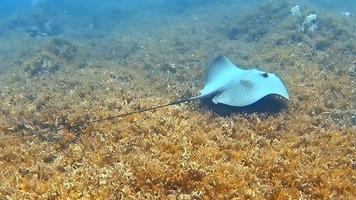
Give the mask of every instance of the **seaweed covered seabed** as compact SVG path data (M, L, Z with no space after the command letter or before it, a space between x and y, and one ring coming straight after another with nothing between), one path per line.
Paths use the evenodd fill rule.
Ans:
M206 21L206 12L197 8L163 26L139 32L128 28L127 33L104 40L97 39L86 42L58 36L48 36L48 41L28 53L15 56L12 60L0 59L7 70L1 74L0 119L0 195L2 199L115 199L288 199L304 198L311 199L350 199L356 195L355 184L356 153L355 120L355 92L356 20L325 11L318 11L318 29L314 32L301 32L298 27L312 8L303 8L303 17L291 16L289 12L290 4L281 2L265 5L237 16L234 10L211 13ZM223 53L229 56L237 63L247 66L260 66L267 71L272 71L280 75L288 86L291 98L289 112L274 116L248 115L217 116L199 103L178 105L102 123L31 137L25 137L34 130L69 125L79 121L95 119L164 103L181 97L197 94L203 83L204 69L212 58ZM19 139L9 139L15 136Z

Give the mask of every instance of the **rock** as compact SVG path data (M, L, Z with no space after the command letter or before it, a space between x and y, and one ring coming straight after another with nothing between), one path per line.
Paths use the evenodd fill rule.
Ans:
M307 24L309 24L316 23L317 19L317 15L315 14L310 14L306 17L305 22Z
M242 18L241 18L236 22L236 26L232 27L227 33L228 39L232 40L236 40L242 38L250 42L256 43L255 42L260 39L264 36L272 29L283 21L289 14L288 10L290 6L287 2L283 1L279 3L269 3L249 13Z
M296 5L290 9L291 14L294 16L301 16L302 12L301 14L301 9L299 5Z
M52 40L47 49L57 57L63 59L67 61L73 60L76 56L78 49L76 45L75 45L71 42L67 40L56 38Z
M43 32L38 28L40 27L35 26L33 26L29 28L26 31L28 32L30 36L38 39L43 37L47 36L47 34Z
M27 64L25 70L28 74L32 76L47 75L55 74L59 69L59 65L52 60L49 56L40 56L36 58L35 58Z
M26 25L27 24L23 24L25 32L27 32L30 36L39 39L48 36L55 36L59 34L63 31L61 26L58 24L56 24L52 21L54 20L49 20L45 22L38 22L36 21Z
M351 13L349 12L341 12L341 15L345 17L351 17Z
M305 19L302 25L301 30L301 31L305 32L303 31L308 31L312 32L316 31L318 27L317 26L317 21L318 17L317 15L312 13L313 14L309 14Z

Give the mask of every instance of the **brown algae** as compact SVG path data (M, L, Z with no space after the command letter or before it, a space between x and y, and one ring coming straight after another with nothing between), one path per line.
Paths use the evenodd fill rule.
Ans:
M355 45L356 23L327 12L321 13L319 25L321 29L311 34L300 32L295 24L301 21L283 12L268 12L278 9L287 9L293 5L283 3L276 5L266 5L257 10L243 14L248 18L262 14L270 14L261 21L255 20L250 27L242 27L235 15L223 16L217 15L206 21L186 20L204 12L198 10L184 18L175 19L173 24L157 28L154 34L161 36L157 38L145 32L132 41L130 33L106 42L101 41L96 44L77 43L65 38L55 38L8 65L13 66L1 75L0 96L0 197L4 199L250 199L351 199L356 196L355 183L356 154L355 99ZM197 93L203 81L204 68L213 57L224 52L245 66L259 65L282 76L292 96L288 113L267 117L257 115L220 117L196 103L180 105L69 130L64 130L34 137L22 137L36 130L68 125L85 120L91 120L165 103L182 96L190 96ZM107 52L115 51L117 56L108 56ZM15 135L19 139L5 140ZM94 54L89 48L98 48Z

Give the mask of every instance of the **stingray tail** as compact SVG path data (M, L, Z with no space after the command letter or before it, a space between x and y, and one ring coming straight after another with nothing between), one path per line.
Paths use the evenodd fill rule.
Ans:
M82 126L88 125L105 121L109 121L114 119L123 117L135 114L140 113L146 112L173 105L181 104L182 103L197 100L206 97L206 95L199 95L201 96L197 96L179 100L170 102L170 103L165 104L151 107L138 110L126 113L119 114L110 116L108 117L95 120L79 122L69 126L65 126L54 128L44 130L35 132L28 134L23 137L39 136L46 133L55 132L66 129L71 129ZM16 137L12 137L3 139L1 140L8 140L20 138L17 135Z

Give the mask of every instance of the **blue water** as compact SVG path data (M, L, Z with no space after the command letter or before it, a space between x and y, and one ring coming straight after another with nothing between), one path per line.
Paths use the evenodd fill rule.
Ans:
M139 22L144 18L146 23L151 16L152 26L158 20L170 19L168 18L183 16L185 12L195 9L205 9L207 14L215 12L225 13L221 8L223 5L228 11L232 6L237 13L247 8L251 9L264 3L269 1L250 1L234 0L149 0L145 1L137 0L108 0L104 1L94 0L2 0L0 3L0 25L22 25L26 23L35 26L41 26L48 22L53 23L52 26L59 26L58 29L62 29L65 23L69 29L76 27L87 27L106 30L110 29L114 26L118 26L128 20L134 18ZM356 11L356 1L352 0L341 0L337 1L331 0L302 0L300 1L287 1L292 4L309 5L313 5L316 10L321 9L332 9L336 12L345 11L353 13ZM219 7L221 10L214 10L214 7ZM130 21L133 25L136 21ZM62 34L66 34L65 29ZM240 6L241 10L236 9Z
M195 30L196 36L201 31L210 31L207 29L213 29L217 32L217 28L213 28L225 23L232 25L234 19L239 19L245 12L253 10L268 2L276 2L255 0L251 1L235 0L148 0L144 1L140 0L108 0L104 1L96 0L2 0L0 3L0 36L2 41L0 44L0 58L8 56L13 56L28 52L27 50L39 46L53 38L60 37L64 37L78 42L117 37L122 34L131 35L133 39L138 35L145 33L147 37L160 37L155 31L160 28L165 28L179 24L184 29L184 22L186 22L186 27L190 27ZM342 12L350 12L352 16L355 16L356 8L356 1L352 0L341 0L337 1L329 0L302 0L298 1L288 1L290 6L298 4L302 7L322 13L321 9L338 15ZM208 36L216 39L220 36L212 34ZM178 36L186 34L182 31L177 33ZM191 27L196 24L198 28ZM192 38L193 41L200 38ZM220 32L225 35L224 30ZM289 8L285 8L287 13Z
M67 23L80 27L85 26L106 28L110 26L118 25L130 17L141 18L147 17L148 12L154 21L157 17L162 18L176 17L183 15L187 11L198 8L205 9L207 13L214 12L224 12L214 10L214 6L225 6L226 10L232 5L235 9L239 4L244 10L249 4L251 9L254 7L270 1L252 1L232 0L149 0L145 1L137 0L108 0L106 1L92 0L7 0L2 0L0 4L0 15L2 19L0 21L3 24L10 21L10 23L18 20L19 16L25 17L29 21L34 20L45 21L57 19L57 24ZM355 12L356 8L356 1L352 0L341 0L337 1L331 0L303 0L299 1L289 1L295 4L306 5L315 5L315 9L323 8L334 9L336 12L341 10L351 12ZM241 11L236 10L237 13Z

